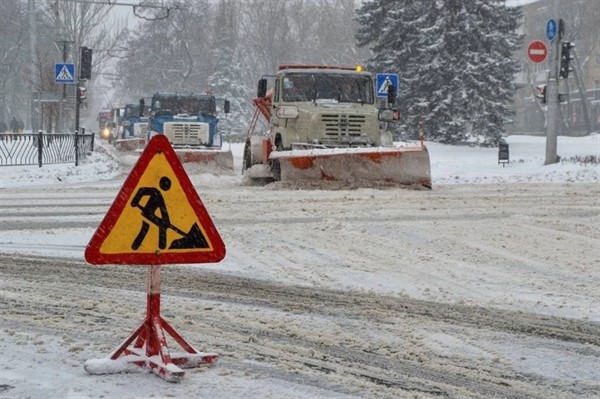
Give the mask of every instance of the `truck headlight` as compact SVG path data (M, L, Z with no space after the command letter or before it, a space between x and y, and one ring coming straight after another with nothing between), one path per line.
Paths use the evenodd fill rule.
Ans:
M379 116L379 120L382 121L391 122L395 120L394 117L394 111L390 109L383 109L385 110L380 110Z
M298 117L298 110L296 106L278 106L276 112L276 116L279 118L286 118L293 119Z

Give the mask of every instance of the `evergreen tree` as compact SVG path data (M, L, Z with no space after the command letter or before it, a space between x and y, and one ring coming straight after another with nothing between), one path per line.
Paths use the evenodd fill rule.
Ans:
M503 0L376 0L364 4L357 12L356 18L361 27L357 34L358 46L369 46L374 54L366 63L370 70L400 74L399 102L402 118L397 130L412 138L416 137L418 124L422 119L425 123L427 137L444 143L472 142L484 145L495 145L501 140L514 90L513 78L518 66L510 57L520 43L516 31L520 9L505 7Z

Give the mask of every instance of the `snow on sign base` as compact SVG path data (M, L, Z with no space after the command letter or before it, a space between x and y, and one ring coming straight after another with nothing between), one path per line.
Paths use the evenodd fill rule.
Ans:
M225 246L207 211L199 197L176 154L165 136L159 134L151 140L130 173L112 205L87 246L85 253L86 260L92 264L111 264L156 265L186 263L203 263L218 262L225 257Z

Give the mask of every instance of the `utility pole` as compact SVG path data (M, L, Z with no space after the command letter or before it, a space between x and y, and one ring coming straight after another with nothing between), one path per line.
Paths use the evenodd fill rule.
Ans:
M31 72L31 80L33 84L33 89L31 95L31 125L32 133L37 133L38 129L43 127L43 121L41 124L39 116L42 104L39 100L39 94L37 104L34 100L34 93L36 90L41 90L41 85L38 85L38 81L36 71L37 61L36 52L37 42L36 44L37 34L35 12L35 0L28 0L28 19L30 39Z
M62 62L67 63L70 53L70 45L74 42L67 40L66 30L63 24L60 14L59 2L56 0L53 6L57 23L56 22L57 36L55 43L62 55ZM65 112L66 94L67 90L66 85L63 84L62 93L59 103L59 113L57 123L57 128L62 133L66 133Z
M550 67L546 92L547 104L546 140L545 165L553 164L558 162L557 149L557 129L560 123L559 116L559 100L558 73L560 57L560 45L561 39L564 33L564 26L563 21L559 18L558 27L558 38L551 43L551 50L552 58L550 63ZM554 0L554 14L557 14L558 8L558 0Z
M61 133L65 133L66 129L65 116L66 90L66 85L63 84L62 93L59 104L59 113L58 117L57 126ZM62 55L62 62L65 63L67 62L71 41L63 40L57 40L55 43L61 47Z

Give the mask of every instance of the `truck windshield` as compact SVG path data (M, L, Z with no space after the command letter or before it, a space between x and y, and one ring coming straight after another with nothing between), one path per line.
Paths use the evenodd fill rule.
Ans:
M139 105L126 105L124 112L123 119L127 119L139 117L139 109L140 109Z
M152 110L156 112L174 114L172 115L181 114L195 115L202 114L214 115L216 112L216 102L214 97L208 96L180 96L154 96L152 102Z
M371 78L365 75L335 74L334 73L326 74L291 73L283 76L283 100L287 102L310 101L322 99L334 100L339 102L362 103L372 104L374 100L374 96L373 83Z
M106 124L111 122L112 120L112 116L111 111L105 111L99 113L98 118L99 125L99 129L103 129L106 125Z

